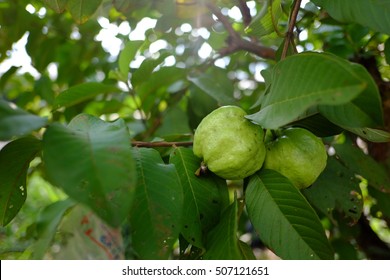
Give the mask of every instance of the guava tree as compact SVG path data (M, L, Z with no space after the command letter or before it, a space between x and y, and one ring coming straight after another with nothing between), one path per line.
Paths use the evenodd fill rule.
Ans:
M281 259L381 259L390 257L390 132L390 19L390 1L292 0L163 0L159 1L111 0L8 0L0 2L0 207L0 258L50 258L77 235L66 222L78 207L85 209L98 220L121 236L120 257L140 259L256 259L268 257L263 252L271 251ZM193 154L194 132L204 118L221 106L240 107L246 114L239 120L256 128L266 149L252 146L241 153L237 145L246 146L249 130L223 124L214 138L206 136L214 131L211 125L203 129L203 149L212 154L212 160L227 157L229 161L217 163L219 168L226 169L231 162L240 162L226 173L216 174L203 163L204 152ZM17 54L23 40L29 59L18 65ZM291 142L269 144L290 134ZM312 145L312 141L326 148L326 155ZM266 164L256 165L257 153L250 153L261 150L258 158ZM215 146L213 141L227 135L224 141ZM289 175L300 173L298 182ZM92 229L82 233L91 237ZM267 148L273 156L267 160Z

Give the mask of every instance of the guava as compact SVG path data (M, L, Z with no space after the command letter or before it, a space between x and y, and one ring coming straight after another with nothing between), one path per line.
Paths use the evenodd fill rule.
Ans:
M276 138L265 143L267 151L264 163L264 168L275 170L286 177L299 189L303 189L312 185L325 168L327 161L327 152L322 140L306 129L300 128L289 128L278 133Z
M245 118L246 113L242 108L235 106L222 106L208 114L200 123L195 131L193 145L193 151L195 155L202 159L208 170L225 179L232 180L237 180L245 178L253 174L262 167L265 157L264 133L262 127L253 123Z

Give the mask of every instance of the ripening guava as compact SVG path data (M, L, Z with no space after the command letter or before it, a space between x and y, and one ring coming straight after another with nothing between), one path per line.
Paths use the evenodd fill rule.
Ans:
M312 185L325 168L327 161L327 153L324 145L320 138L319 138L306 129L300 128L290 128L280 132L276 139L266 142L266 147L267 151L264 163L264 168L276 170L277 171L289 179L297 188L302 189L306 188Z
M265 155L264 133L262 127L254 124L245 118L246 112L238 106L223 106L213 111L204 118L200 123L195 132L193 146L193 150L195 155L202 158L208 169L224 179L237 180L247 177L253 174L262 167L264 161Z

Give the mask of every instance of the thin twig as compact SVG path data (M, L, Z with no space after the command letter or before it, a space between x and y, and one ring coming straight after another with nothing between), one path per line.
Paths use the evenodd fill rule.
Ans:
M149 148L158 147L172 147L174 146L179 147L179 146L186 147L194 145L192 141L178 142L167 142L163 141L153 142L133 141L131 143L133 147L145 147Z
M128 90L128 92L130 95L134 100L135 105L141 116L141 120L145 128L146 130L147 128L147 123L145 119L142 115L142 107L141 109L142 104L137 101L137 98L135 93L128 83L125 83Z
M234 30L228 18L221 13L220 9L213 4L209 2L207 6L210 10L218 19L223 25L227 31L229 35L228 42L227 40L228 46L220 50L219 51L219 55L222 57L242 50L247 51L256 55L263 58L270 59L275 59L275 50L271 48L262 46L253 42L243 39L239 33Z
M294 29L296 22L297 16L300 8L301 2L301 0L295 0L294 3L294 5L290 16L289 23L288 31L287 31L285 40L281 56L281 59L283 59L287 56L288 48L290 44L290 42L293 42L294 38Z

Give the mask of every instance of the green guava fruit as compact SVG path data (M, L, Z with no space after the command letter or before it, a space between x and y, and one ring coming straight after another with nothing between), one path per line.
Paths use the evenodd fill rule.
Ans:
M246 112L238 106L223 106L213 111L209 114L201 121L194 134L193 149L195 155L203 159L204 163L210 171L225 179L234 180L242 179L253 174L262 167L264 161L265 155L264 133L262 128L245 118Z
M301 128L290 128L280 132L275 139L265 143L267 151L264 163L264 168L271 169L277 171L286 177L299 189L303 189L312 185L325 168L327 161L327 153L324 145L320 138L317 137L308 130Z

